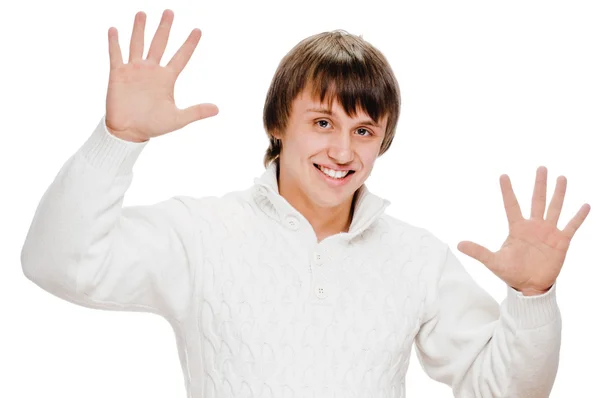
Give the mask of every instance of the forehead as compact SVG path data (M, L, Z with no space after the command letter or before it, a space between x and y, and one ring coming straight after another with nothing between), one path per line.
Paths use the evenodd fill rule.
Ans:
M298 95L294 101L292 108L292 117L297 117L302 118L306 117L311 118L317 115L321 115L326 114L335 118L343 118L345 117L358 120L358 123L365 124L378 128L383 128L387 123L388 116L383 114L379 120L375 120L366 112L362 109L357 101L354 105L354 109L345 109L339 101L336 95L337 93L333 90L321 101L320 97L310 90L305 88Z
M338 99L335 91L332 91L322 100L308 88L304 88L298 95L294 101L293 107L297 112L306 113L316 110L327 111L333 114L347 114L342 105ZM355 109L356 115L353 117L362 116L360 117L369 116L357 103Z

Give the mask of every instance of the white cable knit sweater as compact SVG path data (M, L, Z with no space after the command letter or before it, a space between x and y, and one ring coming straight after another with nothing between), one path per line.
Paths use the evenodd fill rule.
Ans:
M189 398L341 398L405 398L405 377L413 342L424 370L434 379L452 386L456 397L548 397L555 378L559 356L561 321L554 288L542 296L526 297L510 288L500 306L472 280L448 246L427 231L392 218L383 212L389 203L361 187L350 231L318 241L307 220L279 195L274 165L251 188L216 198L175 197L150 206L122 207L123 198L132 180L132 167L146 143L131 143L113 136L105 129L104 117L94 132L62 168L42 198L23 247L21 259L25 275L43 289L70 302L92 308L153 312L165 317L174 329Z

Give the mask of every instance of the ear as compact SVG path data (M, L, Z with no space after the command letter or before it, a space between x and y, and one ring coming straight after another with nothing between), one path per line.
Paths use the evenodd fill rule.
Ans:
M281 140L282 136L282 134L278 129L274 129L271 133L272 137L278 140Z

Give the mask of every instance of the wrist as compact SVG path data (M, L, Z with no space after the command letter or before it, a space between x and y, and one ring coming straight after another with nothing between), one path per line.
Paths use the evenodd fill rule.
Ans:
M142 143L148 141L149 139L145 137L140 137L139 135L132 132L128 130L119 130L112 128L106 123L106 128L109 133L114 136L122 140L137 143Z
M525 296L535 296L542 295L546 293L550 290L552 286L542 290L534 288L517 288L513 287L513 289L519 292Z

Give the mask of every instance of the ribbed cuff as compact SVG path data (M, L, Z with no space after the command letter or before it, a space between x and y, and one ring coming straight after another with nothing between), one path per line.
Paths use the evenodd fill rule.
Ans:
M531 329L544 326L552 322L559 314L559 310L556 298L556 282L546 293L535 296L525 296L511 287L507 286L506 308L509 314L516 322L519 328Z
M89 162L93 166L112 175L118 176L122 176L130 174L136 161L143 149L149 141L140 143L127 141L112 135L108 130L105 123L105 117L104 115L92 134L85 142L82 146L79 151Z

